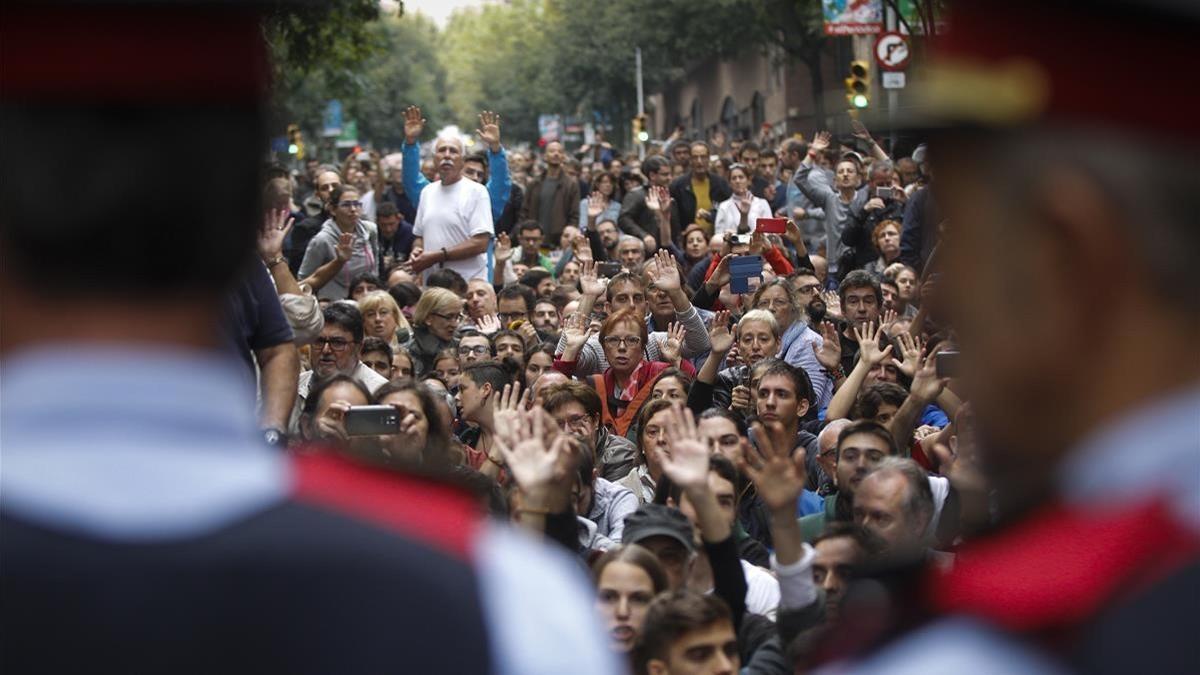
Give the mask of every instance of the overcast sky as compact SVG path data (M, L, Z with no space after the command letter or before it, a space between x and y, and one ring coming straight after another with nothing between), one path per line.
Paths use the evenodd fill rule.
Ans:
M485 4L485 0L405 0L404 4L406 13L420 13L432 19L440 28L444 28L450 15L455 9L463 7L476 7Z

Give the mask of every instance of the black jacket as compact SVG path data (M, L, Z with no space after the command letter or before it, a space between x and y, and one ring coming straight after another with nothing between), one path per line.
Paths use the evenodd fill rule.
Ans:
M688 172L672 181L669 188L673 203L673 216L676 222L685 227L695 222L697 206L692 186L692 172ZM711 201L714 218L717 205L722 201L729 199L732 194L731 188L727 181L710 171L708 175L709 187L709 197Z

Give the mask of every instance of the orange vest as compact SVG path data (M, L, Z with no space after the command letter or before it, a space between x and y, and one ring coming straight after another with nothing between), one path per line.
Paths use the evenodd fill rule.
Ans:
M603 375L591 375L594 387L600 396L601 404L601 421L620 436L625 436L630 427L636 418L638 412L651 393L652 387L652 382L646 382L637 392L620 416L614 417L609 408L607 390Z

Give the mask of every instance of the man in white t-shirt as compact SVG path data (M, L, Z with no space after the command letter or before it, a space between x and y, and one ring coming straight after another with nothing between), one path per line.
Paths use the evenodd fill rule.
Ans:
M422 190L414 227L415 237L411 257L414 272L421 273L430 268L445 267L452 269L468 280L487 277L487 249L494 232L490 201L487 189L479 183L463 179L464 149L461 139L450 137L439 137L435 142L435 163L440 179Z

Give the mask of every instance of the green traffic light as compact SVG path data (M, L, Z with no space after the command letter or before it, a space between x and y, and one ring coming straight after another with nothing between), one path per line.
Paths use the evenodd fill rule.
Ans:
M867 97L862 94L855 94L852 100L853 105L857 108L866 108L869 102Z
M648 132L644 131L640 131L638 134L638 140L643 143L649 140L650 137Z
M297 154L299 149L297 144L293 143L289 145L288 150L289 154L293 154L293 155Z

